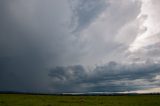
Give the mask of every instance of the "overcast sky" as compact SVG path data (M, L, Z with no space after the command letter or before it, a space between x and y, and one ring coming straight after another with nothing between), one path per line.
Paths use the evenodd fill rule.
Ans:
M131 92L135 91L140 92L160 92L160 38L160 0L0 0L0 91L15 91L38 92L61 93L66 92Z

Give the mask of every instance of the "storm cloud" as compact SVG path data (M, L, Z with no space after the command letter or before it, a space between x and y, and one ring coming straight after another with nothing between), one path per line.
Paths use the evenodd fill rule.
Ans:
M137 64L119 64L115 62L110 62L107 64L102 66L98 66L94 69L92 70L88 70L84 68L85 67L79 65L75 66L61 67L57 67L51 70L49 75L52 79L52 81L53 91L64 92L122 92L138 90L149 88L153 88L158 86L160 85L159 80L156 80L156 76L160 74L160 64L158 64L152 63L148 61L147 63Z
M45 2L42 0L38 2L37 0L32 1L32 0L27 1L25 0L16 0L12 1L8 0L1 0L1 7L0 12L1 16L0 23L1 23L0 28L0 58L1 62L0 69L1 74L0 81L1 84L0 89L3 90L7 90L38 91L43 91L48 89L48 83L49 83L47 75L47 69L49 65L53 65L59 64L60 58L61 53L65 52L65 47L64 47L67 42L67 37L63 38L67 32L63 26L63 23L61 23L63 15L67 18L63 20L64 24L69 16L66 7L58 1L51 1ZM54 15L58 12L53 11L58 9L60 14ZM58 4L65 8L59 8ZM64 13L61 13L61 9L62 11ZM50 8L53 7L53 10ZM66 4L64 0L64 4Z
M0 3L0 77L0 91L16 91L39 92L102 92L104 91L109 92L128 91L159 87L159 65L160 61L159 48L159 17L158 13L160 4L157 0L153 1L149 0L83 0L7 0L1 0Z

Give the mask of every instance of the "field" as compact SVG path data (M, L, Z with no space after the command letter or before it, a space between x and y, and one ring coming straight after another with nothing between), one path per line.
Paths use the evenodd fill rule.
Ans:
M34 95L16 94L0 94L0 106L160 106L160 96L158 95L143 95L125 96L61 96L43 95Z

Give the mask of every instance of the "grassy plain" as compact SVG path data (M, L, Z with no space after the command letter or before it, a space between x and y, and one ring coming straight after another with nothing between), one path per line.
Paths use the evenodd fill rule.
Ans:
M160 95L143 95L125 96L61 96L43 95L34 95L16 94L0 94L0 106L160 106Z

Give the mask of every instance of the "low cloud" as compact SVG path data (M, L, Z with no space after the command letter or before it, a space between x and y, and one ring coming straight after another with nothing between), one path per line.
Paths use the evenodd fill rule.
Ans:
M149 63L149 62L138 64L120 64L115 62L111 62L107 64L102 66L98 66L94 69L89 71L90 70L86 69L82 66L78 65L78 66L58 67L55 68L50 70L50 72L49 76L51 77L52 81L51 87L52 87L53 92L121 92L130 91L154 87L159 86L158 80L155 79L156 75L160 73L160 65L155 63Z

